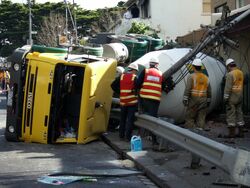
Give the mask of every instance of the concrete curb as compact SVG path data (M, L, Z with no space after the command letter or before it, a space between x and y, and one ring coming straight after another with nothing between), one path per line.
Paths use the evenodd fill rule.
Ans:
M147 155L148 151L130 152L126 149L121 148L118 143L120 141L117 141L113 139L107 134L106 134L102 136L103 141L106 143L120 155L124 158L131 159L129 160L133 161L138 169L144 172L147 177L158 186L162 188L175 188L180 187L191 188L194 186L192 186L187 182L167 170L154 162L152 158L151 158ZM130 143L126 143L127 146Z

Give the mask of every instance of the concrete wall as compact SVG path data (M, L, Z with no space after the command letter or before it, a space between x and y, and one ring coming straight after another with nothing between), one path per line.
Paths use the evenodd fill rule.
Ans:
M174 39L178 36L181 36L200 28L200 24L208 25L211 21L210 14L202 14L202 0L174 0L176 1L170 0L156 0L151 2L151 13L152 17L150 21L153 27L157 28L161 31L161 35L166 39Z
M206 29L198 29L200 30L196 30L191 33L190 33L186 35L177 37L176 42L182 47L191 47L197 45L201 40L204 36L206 32Z
M144 19L139 19L139 20L148 24L153 28L159 31L159 36L165 40L171 40L169 39L175 40L177 36L181 36L200 28L200 24L210 25L211 21L211 13L203 13L203 2L200 0L184 0L186 1L180 0L151 0L149 9L151 17ZM133 19L131 21L123 20L124 24L128 27L130 23ZM120 34L121 28L120 30L118 26L114 31L118 34ZM122 32L123 34L125 30L123 28ZM125 26L120 26L124 28Z

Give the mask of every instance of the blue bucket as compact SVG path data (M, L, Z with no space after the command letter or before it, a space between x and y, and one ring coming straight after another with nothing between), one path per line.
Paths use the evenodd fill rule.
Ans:
M131 151L133 152L137 151L141 151L142 149L142 141L140 136L132 136L131 141Z

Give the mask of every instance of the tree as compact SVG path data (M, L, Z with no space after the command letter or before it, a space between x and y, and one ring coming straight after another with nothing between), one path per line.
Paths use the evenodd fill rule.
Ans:
M14 3L10 0L1 0L0 7L0 56L2 55L7 56L11 54L13 50L17 48L26 44L29 37L29 8L28 4ZM36 31L37 35L32 36L34 44L43 44L55 46L57 45L58 34L62 34L66 24L66 19L65 15L66 5L63 1L59 3L52 3L48 2L41 4L34 0L30 0L31 4L32 20L32 31ZM78 6L73 10L74 6L72 4L68 3L69 8L73 15L76 15L77 28L78 36L81 37L86 36L88 30L91 29L97 32L105 32L109 31L110 27L118 23L124 9L123 7L117 7L108 9L88 10L83 9ZM72 20L68 19L68 30L74 32L72 22ZM57 15L56 18L49 18L53 15ZM63 18L64 22L60 20ZM67 18L70 18L69 14Z
M119 1L117 5L119 7L123 7L125 3L124 1Z
M53 3L47 2L43 4L34 4L32 7L32 29L33 31L37 31L37 35L34 35L33 38L35 44L40 44L40 41L36 39L38 37L40 32L42 32L43 28L44 20L51 16L52 15L60 15L65 18L65 11L66 7L64 3ZM64 23L64 27L66 24L67 23ZM64 18L65 22L67 21ZM66 28L61 28L64 29ZM60 25L62 25L61 23Z
M58 39L59 35L63 35L65 31L66 25L66 20L64 16L60 14L56 14L52 13L47 17L44 17L44 18L41 25L40 30L36 38L38 43L41 44L48 46L54 47L58 45Z
M86 30L87 31L91 28L92 24L98 21L100 17L100 11L92 10L94 11L89 10L85 10L77 9L77 18L78 32L78 36L86 36L87 34Z
M114 8L104 9L98 9L97 11L99 15L99 16L96 21L91 23L91 27L94 34L101 32L108 32L114 28L117 24L120 24L122 17L124 13L125 9L120 7L112 7Z
M24 5L16 3L13 4L11 1L7 0L2 0L2 2L0 5L0 48L1 56L8 56L13 50L14 49L25 43L26 43L26 37L24 37L28 35L28 16L27 18L28 13L28 9Z

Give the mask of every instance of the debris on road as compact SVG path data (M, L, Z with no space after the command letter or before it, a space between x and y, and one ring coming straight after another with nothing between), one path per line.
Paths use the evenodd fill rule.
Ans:
M88 176L44 176L42 177L41 177L37 179L38 181L39 182L47 184L56 185L63 185L71 183L78 181L92 182L96 182L97 180L98 179Z

